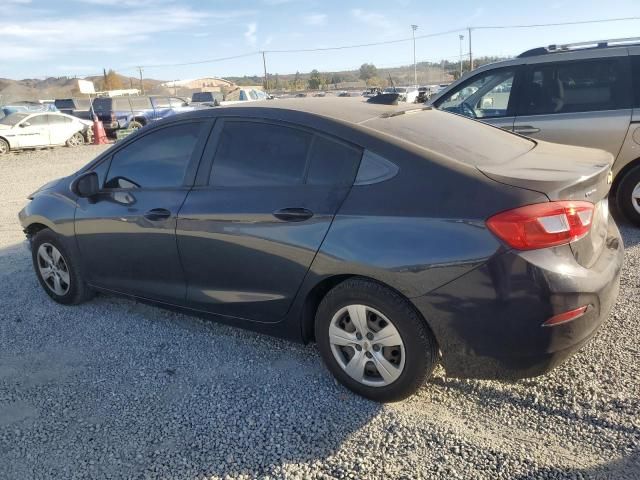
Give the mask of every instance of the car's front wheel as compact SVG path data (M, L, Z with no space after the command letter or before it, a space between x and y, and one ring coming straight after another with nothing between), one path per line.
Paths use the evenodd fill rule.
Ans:
M6 154L9 153L10 149L9 143L3 139L0 139L0 155Z
M81 303L91 298L93 294L92 290L85 284L75 260L69 255L67 250L55 233L45 228L33 236L31 243L32 251L32 259L37 278L45 292L55 301L62 304L76 304Z
M640 227L640 164L625 173L617 188L616 195L616 204L621 213L630 221Z
M415 392L432 372L437 362L438 348L434 337L427 325L409 302L397 293L378 283L364 279L354 278L345 281L332 289L324 298L318 308L315 325L315 335L319 350L328 368L340 382L353 391L372 400L385 402L402 400Z

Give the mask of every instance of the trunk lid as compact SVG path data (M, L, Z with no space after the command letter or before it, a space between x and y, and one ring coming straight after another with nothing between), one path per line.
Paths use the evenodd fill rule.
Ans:
M571 249L578 263L588 268L596 261L603 248L608 229L609 215L607 196L611 185L611 167L615 158L609 153L601 150L539 142L537 146L528 152L507 162L477 165L478 169L486 176L501 183L543 193L552 201L565 200L588 201L595 205L591 229L587 235L571 244Z

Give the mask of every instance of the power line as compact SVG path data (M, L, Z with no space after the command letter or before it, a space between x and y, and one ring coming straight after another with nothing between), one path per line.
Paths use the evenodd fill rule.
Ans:
M636 20L640 20L640 17L622 17L620 18L594 20L576 21L541 24L512 25L507 25L481 26L471 27L472 30L489 29L509 29L532 28L575 25L588 24L601 23Z

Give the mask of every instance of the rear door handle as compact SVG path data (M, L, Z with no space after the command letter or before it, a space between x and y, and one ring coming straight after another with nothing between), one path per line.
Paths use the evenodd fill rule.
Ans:
M517 125L513 127L515 132L520 134L527 135L536 133L540 132L540 129L529 125Z
M277 218L284 221L291 222L299 222L304 221L310 218L314 215L313 212L305 208L284 208L274 212L273 215Z
M144 215L145 218L149 220L156 221L167 219L171 216L171 212L169 210L161 208L156 208L146 212Z

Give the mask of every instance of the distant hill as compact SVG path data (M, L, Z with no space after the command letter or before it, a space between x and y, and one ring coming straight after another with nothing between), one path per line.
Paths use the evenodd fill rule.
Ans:
M16 80L0 78L0 104L23 100L40 100L80 96L77 86L77 77L51 77L43 79L30 79ZM319 88L348 88L353 87L362 88L366 83L361 79L359 70L342 71L320 72L316 71L290 74L269 73L269 86L271 90L304 90L309 89L312 77L316 80ZM418 84L449 83L459 76L459 62L444 61L440 63L421 62L417 64ZM371 85L388 86L391 79L396 86L414 84L414 75L413 64L391 68L378 68L374 76L368 81ZM159 94L175 94L189 96L190 92L172 88L168 89L159 86L166 80L144 79L144 88L146 93ZM118 86L111 88L140 88L139 78L120 75L109 71L108 78ZM263 85L263 76L244 76L242 77L225 77L238 85ZM474 67L504 59L500 57L481 57L474 61ZM97 90L103 90L105 81L104 76L86 77L94 83ZM463 62L464 72L469 70L468 59Z

